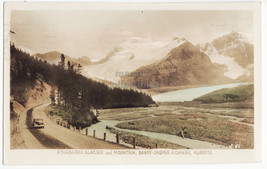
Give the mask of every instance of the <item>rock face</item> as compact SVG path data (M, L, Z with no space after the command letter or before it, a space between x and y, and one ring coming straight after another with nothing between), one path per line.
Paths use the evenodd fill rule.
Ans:
M254 63L254 48L253 46L244 35L240 34L236 32L231 32L233 33L228 34L216 39L212 42L212 44L217 50L219 54L229 56L231 57L244 68L248 66L249 65Z
M190 85L210 84L214 84L225 83L230 80L223 75L223 69L219 66L213 64L208 56L193 45L187 41L175 48L170 51L166 57L156 63L146 66L144 66L131 73L127 76L122 77L121 79L123 83L134 86L138 88L148 88L169 86Z
M239 77L243 76L243 77L251 79L251 76L253 76L253 71L250 71L253 69L254 57L254 47L245 36L236 32L232 32L228 34L226 34L217 38L210 43L200 44L202 45L197 45L197 46L200 50L201 51L208 55L213 63L216 63L220 65L224 65L225 67L225 76L229 77L233 79L239 79Z

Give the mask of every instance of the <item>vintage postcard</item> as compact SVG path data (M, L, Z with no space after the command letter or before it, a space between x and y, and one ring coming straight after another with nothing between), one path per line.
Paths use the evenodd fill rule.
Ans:
M254 162L261 161L261 2L233 3L30 3L6 2L4 8L4 163L13 165L34 164L156 164Z

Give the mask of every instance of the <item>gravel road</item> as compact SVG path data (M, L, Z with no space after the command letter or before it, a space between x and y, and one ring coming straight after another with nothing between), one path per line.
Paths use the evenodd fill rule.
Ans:
M22 136L24 140L27 149L126 149L127 147L120 145L114 143L108 142L78 133L57 125L52 121L48 118L44 111L45 107L48 106L48 102L47 104L43 104L38 106L32 107L25 112L19 117L26 119L21 126ZM45 125L45 129L38 129L32 128L32 118L43 118Z

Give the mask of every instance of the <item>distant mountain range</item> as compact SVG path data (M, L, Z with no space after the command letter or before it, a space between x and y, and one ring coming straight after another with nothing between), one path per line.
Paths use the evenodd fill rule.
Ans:
M155 40L150 37L143 38L135 37L127 39L112 49L102 58L98 60L91 60L88 56L83 56L77 59L69 56L65 54L66 60L75 65L79 63L83 66L81 73L88 77L94 78L109 84L123 83L140 88L145 88L165 86L193 85L226 83L236 81L253 81L254 65L253 66L254 54L254 47L244 35L236 32L232 32L221 36L208 43L194 45L185 39L176 37L169 42L163 42ZM43 54L35 54L34 56L48 62L57 64L60 60L60 52L54 51Z
M70 64L76 65L79 63L82 65L86 66L91 65L95 65L104 63L108 61L116 52L120 51L120 49L115 47L112 51L111 51L102 59L96 61L92 61L89 57L85 56L83 56L77 59L75 58L73 58L63 53L64 55L65 57L66 62L69 61L72 63ZM62 53L57 51L53 51L46 53L42 54L38 53L33 56L39 59L44 60L50 63L55 64L56 64L61 61L61 55Z
M254 67L253 63L254 59L254 47L245 36L236 32L231 32L231 33L223 35L217 38L210 43L201 44L195 46L187 41L183 44L171 50L170 52L166 57L155 63L147 66L142 67L134 71L130 74L121 78L122 82L126 84L140 88L167 87L171 86L192 85L197 85L218 84L234 82L253 82Z
M63 53L56 51L53 51L49 52L43 54L39 54L41 53L34 54L34 58L35 56L38 59L42 59L40 60L47 61L48 63L55 64L59 64L57 63L61 61L61 54ZM64 54L66 62L69 61L72 63L70 64L77 65L79 63L80 63L81 59L84 60L89 60L90 63L90 59L86 57L85 59L84 57L77 59L73 58L65 54Z

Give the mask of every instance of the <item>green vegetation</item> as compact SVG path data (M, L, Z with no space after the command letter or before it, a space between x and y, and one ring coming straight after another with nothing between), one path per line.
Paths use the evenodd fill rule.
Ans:
M93 116L93 113L89 110L80 111L77 109L62 105L54 105L50 104L47 108L46 106L45 112L53 117L62 120L60 121L64 121L73 126L81 126L82 128L90 126L93 123L97 122L97 120L95 116Z
M178 135L180 131L184 128L186 128L188 135L187 137L193 139L211 142L217 144L228 146L232 144L240 144L242 148L253 148L253 127L246 125L235 123L223 118L216 116L199 113L198 114L192 113L187 114L171 115L161 116L142 120L138 120L132 121L130 125L129 122L124 122L115 126L120 128L127 129L153 132L169 134L174 135Z
M254 92L254 85L250 84L252 85L242 85L234 88L230 88L218 90L205 95L198 98L193 101L198 101L204 103L220 103L237 102L244 101L253 98Z

